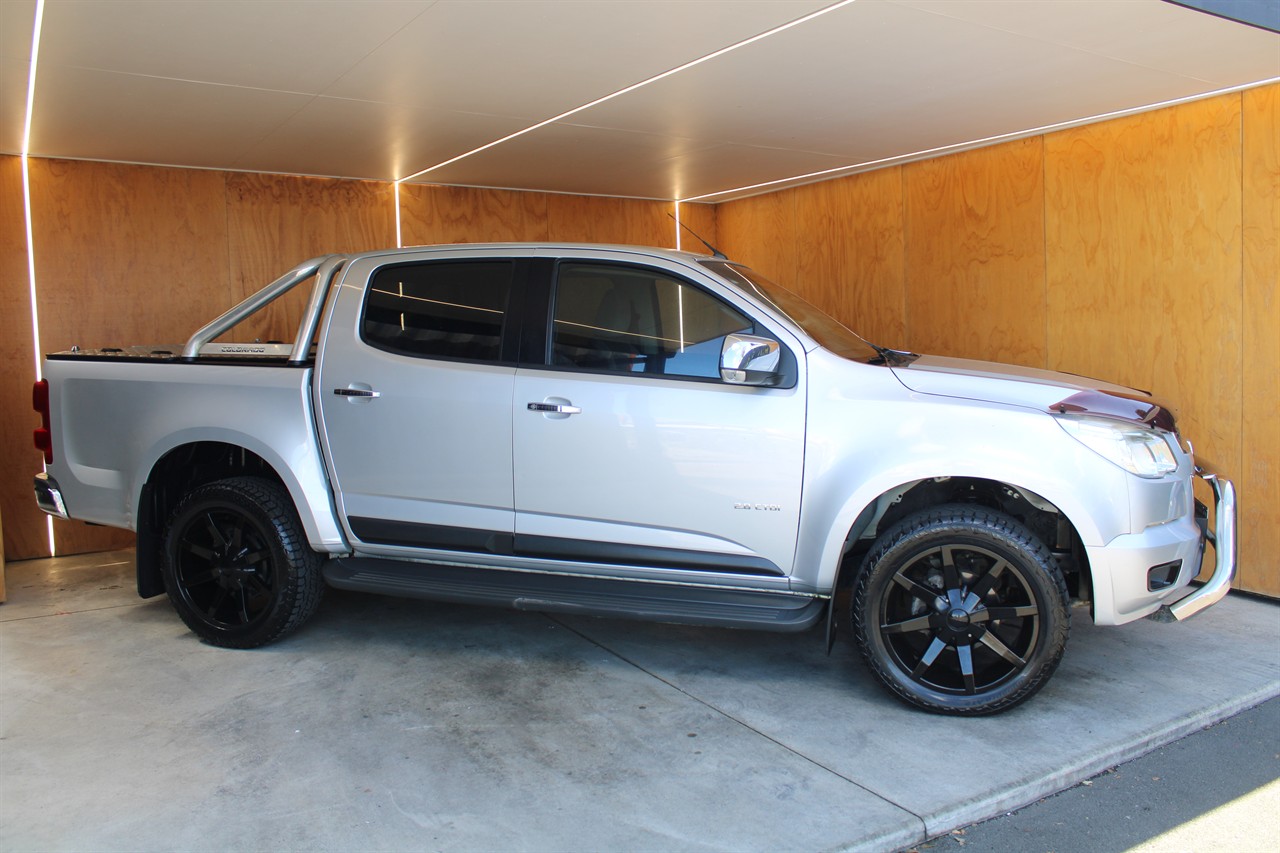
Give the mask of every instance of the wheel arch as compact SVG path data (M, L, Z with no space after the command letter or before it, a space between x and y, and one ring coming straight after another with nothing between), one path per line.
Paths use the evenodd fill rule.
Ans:
M153 450L135 501L137 540L137 586L140 597L149 598L166 592L161 567L164 532L168 518L185 494L202 485L235 476L256 476L279 484L286 490L297 511L312 549L328 551L343 543L329 504L327 478L321 482L327 515L317 512L309 493L315 490L315 485L305 487L287 461L248 436L233 436L191 434L174 437L167 445Z
M834 524L824 552L823 567L830 566L832 588L853 583L861 567L859 561L845 561L845 555L867 550L878 535L912 514L945 504L974 504L998 511L1013 518L1031 529L1053 553L1065 575L1074 598L1091 599L1092 578L1083 541L1097 532L1088 522L1089 515L1066 501L1067 507L1032 488L1006 479L966 475L921 477L894 484L869 495L865 493L854 497L840 514L846 521ZM1084 530L1077 526L1075 519L1085 518Z

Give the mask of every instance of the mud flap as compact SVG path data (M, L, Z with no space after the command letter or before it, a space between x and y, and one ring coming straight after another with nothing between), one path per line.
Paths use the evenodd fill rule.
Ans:
M835 616L836 610L835 601L836 601L834 594L828 601L826 607L826 651L829 656L834 646L838 627Z

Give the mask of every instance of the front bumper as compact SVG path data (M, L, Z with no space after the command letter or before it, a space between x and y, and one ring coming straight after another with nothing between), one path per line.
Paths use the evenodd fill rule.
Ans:
M1236 501L1232 482L1201 471L1196 471L1213 489L1213 532L1209 531L1204 518L1190 512L1167 523L1151 526L1138 533L1122 535L1101 547L1086 547L1093 580L1093 618L1097 625L1119 625L1147 616L1162 621L1180 621L1216 603L1228 592L1236 570ZM1206 543L1215 549L1215 568L1208 582L1188 593L1188 586L1199 573ZM1151 584L1151 580L1175 564L1180 566L1172 583Z
M36 501L40 509L53 516L63 519L70 519L59 487L55 479L44 472L35 476L34 485Z

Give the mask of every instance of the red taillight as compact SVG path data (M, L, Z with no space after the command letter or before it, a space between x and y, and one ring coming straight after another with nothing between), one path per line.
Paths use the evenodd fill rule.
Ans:
M33 407L41 416L41 427L34 430L34 441L36 449L44 453L45 464L51 464L53 460L53 449L51 433L49 398L49 385L47 380L41 379L34 384L33 391Z

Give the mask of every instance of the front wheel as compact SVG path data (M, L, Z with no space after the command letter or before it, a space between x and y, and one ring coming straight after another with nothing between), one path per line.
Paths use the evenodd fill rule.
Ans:
M853 597L852 623L861 654L873 673L889 690L904 701L933 712L960 715L982 715L1006 710L1028 699L1045 684L1060 662L1069 632L1069 598L1062 575L1049 551L1025 526L997 512L980 507L949 505L920 512L895 525L877 540L862 566Z
M310 550L293 504L284 488L273 481L240 476L200 486L186 496L173 513L165 536L163 569L168 596L181 618L202 640L213 645L237 648L253 648L272 642L295 630L317 610L323 589L319 555Z

